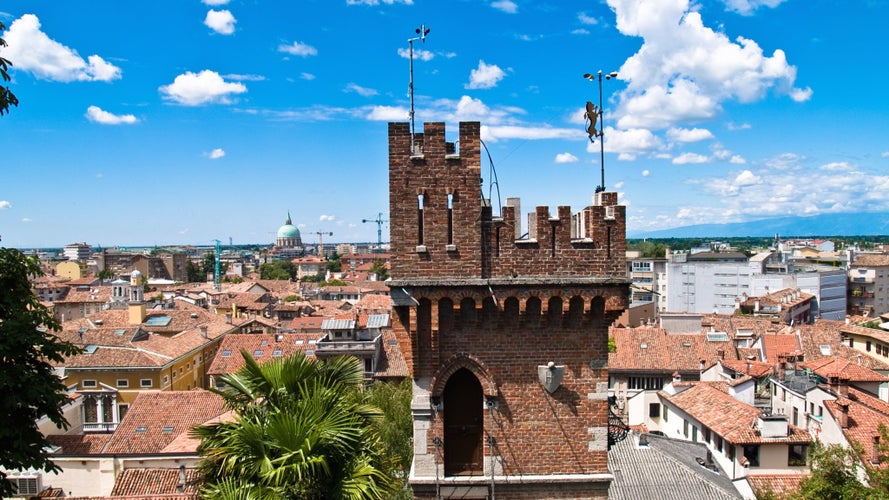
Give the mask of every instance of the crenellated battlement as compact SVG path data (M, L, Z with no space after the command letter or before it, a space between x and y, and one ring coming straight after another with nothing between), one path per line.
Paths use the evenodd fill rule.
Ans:
M412 152L408 123L389 123L390 180L390 228L392 252L392 276L396 279L429 278L480 278L563 275L581 277L612 277L625 275L626 225L626 208L617 204L617 194L608 192L596 193L591 204L575 213L569 206L559 206L554 215L544 205L522 217L519 198L508 198L499 217L493 217L489 200L483 198L481 188L480 126L478 122L460 123L458 142L447 142L443 122L425 123L423 134L414 135L415 148Z

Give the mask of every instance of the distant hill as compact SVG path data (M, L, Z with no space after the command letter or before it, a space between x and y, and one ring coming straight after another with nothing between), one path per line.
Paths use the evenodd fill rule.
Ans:
M737 223L717 224L701 224L654 231L634 231L629 227L627 238L708 238L731 237L773 237L776 233L784 237L841 236L864 236L889 235L889 212L857 213L827 214L806 217L798 216L789 216Z

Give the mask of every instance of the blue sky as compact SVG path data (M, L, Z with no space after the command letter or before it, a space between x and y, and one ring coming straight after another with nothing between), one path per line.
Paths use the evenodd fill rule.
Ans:
M414 42L416 122L445 121L454 140L459 120L479 120L498 175L501 198L520 196L525 212L537 205L586 207L600 181L599 144L588 141L583 115L585 102L598 102L598 85L582 78L583 73L618 71L618 78L605 81L605 185L627 205L630 233L693 224L836 212L889 211L889 106L885 94L889 56L885 32L889 6L885 0L736 0L693 2L685 0L530 1L424 0L329 0L248 2L243 0L61 1L6 0L0 8L7 45L0 54L13 62L10 87L22 103L0 119L0 244L17 248L58 246L81 241L104 246L228 243L270 243L289 211L307 243L317 243L317 232L334 232L324 241L375 241L377 226L361 219L388 218L387 121L408 121L408 41L422 24L431 30L425 41ZM487 161L481 165L486 192L491 182Z

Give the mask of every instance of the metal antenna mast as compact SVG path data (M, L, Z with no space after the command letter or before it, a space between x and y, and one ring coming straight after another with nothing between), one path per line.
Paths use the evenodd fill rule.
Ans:
M362 223L368 223L373 222L378 225L377 236L378 234L378 242L377 251L380 252L382 251L382 241L381 243L382 226L385 222L389 221L382 218L383 213L378 213L377 219L362 219Z
M409 47L409 61L410 75L409 86L410 108L409 115L411 127L411 154L415 154L415 147L414 140L415 128L414 117L415 113L414 108L414 95L413 72L413 41L418 40L425 42L425 37L429 34L430 30L422 23L421 27L416 29L415 31L418 36L408 39Z

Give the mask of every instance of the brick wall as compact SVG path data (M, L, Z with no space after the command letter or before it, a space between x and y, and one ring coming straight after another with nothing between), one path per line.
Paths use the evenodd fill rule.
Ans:
M439 410L431 403L440 400L450 376L463 367L473 373L482 386L485 401L496 401L496 407L482 411L484 467L477 474L497 476L495 483L515 482L518 476L537 478L522 489L531 498L605 498L607 489L607 327L628 306L629 290L625 259L625 212L614 193L598 193L596 203L577 212L561 205L553 217L546 207L536 207L529 238L516 240L519 213L508 205L497 218L481 199L480 152L480 124L460 123L458 149L446 141L444 123L425 123L424 133L415 135L413 156L408 123L389 123L391 282L394 294L393 327L414 379L415 460L412 481L418 498L424 497L433 478L443 478L444 423L448 402ZM550 395L539 382L538 368L550 362L565 368L561 386ZM448 476L451 485L473 485L471 478ZM576 483L577 474L587 478Z

